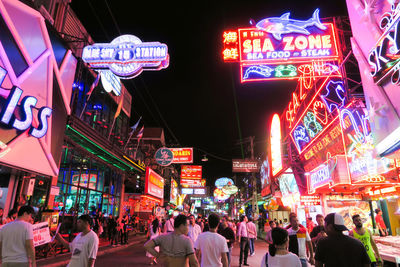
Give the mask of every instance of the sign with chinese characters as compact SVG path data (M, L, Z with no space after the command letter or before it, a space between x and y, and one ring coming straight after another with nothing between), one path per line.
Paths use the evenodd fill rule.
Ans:
M145 194L149 194L161 199L163 199L164 195L164 179L154 171L150 168L148 167L146 168L145 185Z
M259 168L258 164L259 165L257 160L241 159L233 159L232 162L232 172L246 172L244 173L258 172Z
M174 156L172 151L168 148L163 147L158 149L155 154L155 159L157 163L161 166L168 166L173 162Z
M183 187L204 187L206 184L206 180L204 179L185 179L181 178L180 181L180 185Z
M281 171L283 167L282 158L281 127L280 118L278 114L274 114L272 120L270 131L270 147L271 163L272 175L274 176Z
M181 168L181 178L190 179L201 179L202 177L202 166L196 165L182 165Z
M179 164L186 163L184 164L193 163L193 148L170 148L170 149L173 153L173 162L171 162L175 164Z
M123 79L128 79L133 78L140 74L144 70L159 70L168 67L169 63L169 57L167 45L157 42L143 42L137 37L133 35L123 35L116 38L110 43L100 43L91 45L84 47L82 54L83 61L89 64L94 69L108 69L117 76Z

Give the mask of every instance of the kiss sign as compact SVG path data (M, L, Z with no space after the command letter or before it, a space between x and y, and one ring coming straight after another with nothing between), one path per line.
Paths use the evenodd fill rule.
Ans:
M22 131L29 129L29 134L34 137L39 138L43 137L47 133L48 127L48 123L47 119L52 115L52 109L48 107L44 107L40 108L38 114L38 118L39 124L37 128L32 126L33 117L33 113L32 111L37 103L38 100L32 96L25 96L21 101L20 107L22 112L18 112L18 104L20 100L23 93L23 90L15 86L11 90L9 95L6 101L6 106L1 107L0 118L0 122L17 130ZM5 77L7 73L4 69L0 67L0 85Z

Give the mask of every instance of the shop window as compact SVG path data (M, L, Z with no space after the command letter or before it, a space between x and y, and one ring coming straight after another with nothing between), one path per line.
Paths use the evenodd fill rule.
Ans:
M59 182L66 183L67 181L69 176L68 175L68 169L63 169L62 167L59 171L58 180Z
M99 208L100 210L102 207L102 194L103 193L91 190L89 192L89 198L88 203L89 211L92 212Z
M87 213L87 199L88 201L87 197L88 191L85 189L80 189L79 192L79 196L77 205L77 209L78 215L83 215L81 214Z
M70 185L66 187L65 204L64 202L65 208L65 212L68 214L73 214L73 211L74 213L77 197L77 187L75 186L70 186Z
M34 190L29 202L31 206L35 207L41 210L45 209L47 197L47 194L50 183L50 179L45 177L36 177L35 179L35 183Z
M12 169L2 166L0 168L0 206L1 208L5 208L6 200L8 192L8 188L10 179L11 170Z

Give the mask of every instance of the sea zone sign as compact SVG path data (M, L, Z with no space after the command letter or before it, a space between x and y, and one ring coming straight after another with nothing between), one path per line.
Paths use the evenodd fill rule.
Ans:
M260 21L258 23L252 22L255 27L225 31L223 35L223 42L224 48L222 54L225 62L240 62L241 82L290 79L298 78L301 72L295 63L300 61L303 62L308 62L312 59L329 61L338 59L339 55L336 39L335 29L332 23L321 23L319 17L319 10L316 9L311 19L302 21L289 18L291 13L286 13L279 17L267 18Z

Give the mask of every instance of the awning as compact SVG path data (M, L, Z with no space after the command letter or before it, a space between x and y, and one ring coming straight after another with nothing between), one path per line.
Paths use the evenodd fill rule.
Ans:
M106 149L96 142L82 133L75 129L71 125L67 125L65 135L72 139L76 143L89 152L94 155L112 165L122 170L127 171L132 171L143 172L146 170L142 166L138 165L127 157L123 155L121 157L110 151Z

